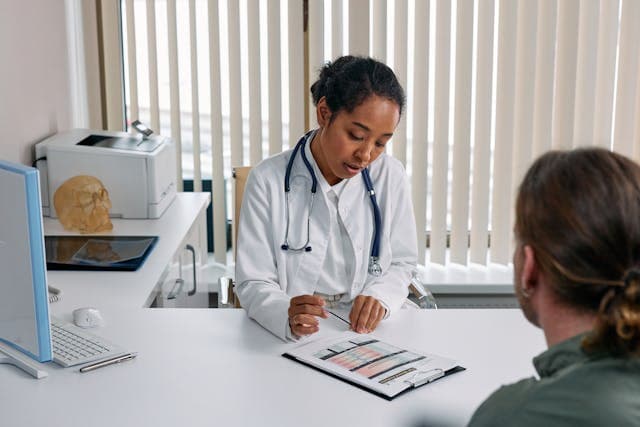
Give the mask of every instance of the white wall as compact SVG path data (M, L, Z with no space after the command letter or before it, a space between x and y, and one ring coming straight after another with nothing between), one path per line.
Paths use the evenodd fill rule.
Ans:
M54 133L70 128L72 110L70 100L70 89L64 0L0 0L0 158L29 165L33 159L33 144Z

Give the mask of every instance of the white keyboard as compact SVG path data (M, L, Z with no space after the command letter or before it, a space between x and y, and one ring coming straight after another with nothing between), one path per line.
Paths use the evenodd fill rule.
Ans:
M52 316L51 319L51 335L53 350L53 361L64 367L68 367L83 364L89 362L107 358L125 353L125 350L72 324L63 321Z

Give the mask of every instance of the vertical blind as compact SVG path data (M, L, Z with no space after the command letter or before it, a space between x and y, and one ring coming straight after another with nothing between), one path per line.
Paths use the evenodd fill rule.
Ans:
M407 107L388 151L404 163L410 178L418 234L420 263L507 264L511 258L514 196L521 178L532 160L547 150L596 145L609 148L640 161L640 2L635 0L392 0L122 0L127 113L130 121L141 118L177 142L180 176L194 178L194 188L201 189L201 179L210 176L213 182L214 253L217 261L226 262L226 222L231 216L228 194L232 187L226 183L234 166L251 165L294 144L304 131L316 124L308 88L325 62L343 54L370 55L391 65L407 92Z

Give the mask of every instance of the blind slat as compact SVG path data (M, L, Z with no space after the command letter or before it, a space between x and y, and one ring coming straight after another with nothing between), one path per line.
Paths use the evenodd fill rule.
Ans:
M492 212L491 219L492 228L491 233L491 261L496 263L507 264L510 259L511 217L511 193L514 113L515 81L515 41L517 13L517 0L502 0L499 7L497 80L496 89L496 119L494 161Z
M552 134L552 115L555 53L555 43L557 4L556 0L543 0L538 3L536 52L535 69L533 127L533 138L532 157L536 158L541 154L551 148Z
M219 11L218 0L209 0L208 6L209 57L211 117L212 185L212 217L213 225L214 257L216 262L226 264L227 260L226 251L227 247L226 234L226 228L224 180L222 113L220 96L221 90L221 76L219 59L220 57L220 49L219 22L218 17Z
M408 54L407 52L408 38L407 30L408 26L408 5L406 0L402 0L395 3L394 28L394 58L393 65L394 71L399 81L403 88L407 88L407 64ZM391 142L394 157L401 161L405 166L407 155L407 125L406 114L403 114L398 124Z
M432 218L430 242L430 261L444 265L446 261L446 249L447 227L446 219L447 211L447 196L448 184L447 180L449 140L448 130L449 124L449 97L451 22L451 6L448 0L441 0L437 2L436 13L436 37L435 68L434 133L433 156L432 201Z
M635 116L634 124L635 122L634 132L632 140L633 147L633 153L632 157L636 162L640 162L640 73L638 73L636 88Z
M130 109L130 113L129 122L139 119L139 103L138 96L137 73L136 46L134 0L126 0L127 46L127 50L129 92L130 97L129 101Z
M157 48L156 27L156 23L155 0L147 0L146 4L147 32L147 48L149 72L150 116L150 128L157 132L160 132L159 105L158 82Z
M242 107L241 66L240 20L239 2L235 1L231 1L227 3L228 27L228 56L229 86L229 138L231 157L231 166L244 166L243 151Z
M623 0L622 4L619 49L618 83L617 87L613 149L622 154L629 156L633 156L633 142L634 122L638 116L635 111L635 100L638 81L637 76L639 72L638 63L640 51L637 44L640 37L640 2L633 0Z
M570 149L573 145L573 126L575 115L575 91L578 38L578 20L580 5L579 0L561 0L558 5L558 22L563 24L558 26L556 61L556 67L555 86L553 102L552 147L560 149Z
M318 72L324 63L324 9L322 0L308 0L308 72L309 80L305 86L307 89L317 79ZM317 126L316 113L310 93L306 92L309 100L308 118L309 128L313 128Z
M304 37L302 21L303 21L303 13L302 3L297 0L289 0L288 10L289 64L289 144L292 148L305 130L304 121L304 99L306 92L304 81L304 60L303 41Z
M348 38L349 54L356 55L367 56L369 53L369 0L350 0L348 4L349 6L349 40Z
M596 64L598 40L598 2L582 2L580 6L579 17L578 44L576 76L575 115L573 135L574 141L574 147L593 144L593 125L595 105Z
M415 8L414 79L413 86L416 96L412 97L414 114L413 127L412 166L411 187L417 234L418 250L418 263L423 264L425 260L426 244L426 210L428 154L428 109L429 87L428 83L429 33L429 12L430 2L426 0L415 3Z
M513 156L512 187L511 194L515 195L520 181L531 162L532 157L534 96L535 72L536 37L537 27L537 1L526 1L518 4L516 38L516 58L514 112Z
M261 63L260 36L260 5L259 0L248 0L247 6L248 38L248 55L249 111L249 165L256 165L262 158L262 102L261 75L260 71Z
M594 119L593 129L594 143L599 146L611 148L612 121L615 75L617 45L619 24L618 20L620 1L616 0L600 1L598 42L597 43L597 64L595 84Z
M189 12L190 44L191 74L191 83L192 135L193 157L193 165L194 169L193 184L194 191L198 192L202 191L202 181L200 151L200 120L198 70L198 58L197 49L198 45L197 38L196 11L196 5L195 0L189 0Z
M340 56L343 54L343 41L344 43L343 24L344 17L343 10L343 0L332 0L331 8L332 14L332 28L331 32L332 38L331 57L332 59Z
M471 91L473 44L473 21L474 7L473 0L459 0L457 5L456 42L456 58L454 114L452 197L451 214L452 219L451 228L450 262L466 265L468 252L469 210L470 141L471 123Z
M179 79L177 40L176 7L176 0L167 0L167 7L168 48L169 60L170 107L171 125L171 136L175 144L176 152L177 187L178 192L183 190L182 169L182 145L180 115L180 102Z
M373 31L372 50L372 56L386 63L387 53L387 23L386 19L387 15L387 0L372 0L373 27L376 29Z
M280 8L271 3L268 12L268 57L269 79L269 151L271 155L281 152L283 148L282 133L282 90L281 77L280 28ZM279 0L277 0L277 4L279 5Z
M494 19L495 9L494 0L485 0L478 9L476 92L475 113L475 132L473 156L473 180L472 185L471 210L470 262L474 263L487 264L489 209L491 145L492 99L493 81L494 39Z

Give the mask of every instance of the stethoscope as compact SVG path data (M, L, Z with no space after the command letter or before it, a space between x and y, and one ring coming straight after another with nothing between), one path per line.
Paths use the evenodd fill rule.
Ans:
M284 187L286 203L286 228L284 242L280 248L286 251L290 250L297 252L301 251L310 252L312 249L309 244L310 240L310 217L313 206L315 194L317 190L317 179L313 169L307 158L304 148L307 141L314 135L315 131L310 131L301 138L296 145L288 162L284 180ZM299 151L303 161L312 179L311 194L307 218L307 233L306 242L299 247L294 247L290 245L288 236L290 219L289 214L289 210L290 176L295 158ZM372 206L375 228L368 268L368 272L374 276L379 276L383 273L379 261L380 234L382 226L381 216L368 168L364 168L361 172L367 191L369 194Z

